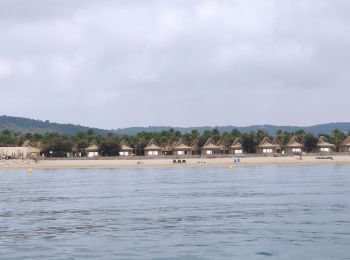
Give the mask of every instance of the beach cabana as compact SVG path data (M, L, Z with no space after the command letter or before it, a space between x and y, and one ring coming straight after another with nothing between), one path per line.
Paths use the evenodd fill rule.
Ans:
M272 143L268 137L264 137L260 143L257 148L257 153L262 154L272 154L277 152L278 145Z
M328 142L327 138L323 136L320 136L317 144L318 151L321 153L329 153L334 151L335 149L335 145Z
M162 149L155 141L153 138L152 138L144 149L145 153L145 155L150 156L157 156L161 155Z
M304 150L304 145L300 142L299 142L297 137L295 135L293 136L292 136L286 146L286 153L289 154L301 154Z
M221 149L220 146L216 145L211 137L205 143L202 148L201 151L202 155L208 155L219 154L221 153Z
M99 153L100 147L96 141L94 139L90 144L85 150L87 157L95 157L99 156Z
M189 146L184 143L182 139L179 139L178 141L173 144L173 150L175 155L191 155L192 153L192 147Z
M35 158L39 156L42 149L42 143L40 142L33 143L29 140L25 140L23 144L22 143L22 147L26 147L28 150L28 152L27 157L34 158Z
M131 156L133 151L133 148L129 146L128 142L124 139L123 139L120 144L120 148L119 153L120 156Z
M340 150L342 151L340 152L350 152L350 135L342 142Z
M229 152L230 154L234 154L238 155L243 154L243 147L242 140L238 137L236 137L232 144L231 144L229 148Z

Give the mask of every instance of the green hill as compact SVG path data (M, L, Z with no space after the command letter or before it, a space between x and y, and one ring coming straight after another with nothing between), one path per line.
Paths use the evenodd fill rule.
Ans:
M70 135L74 135L80 131L86 131L89 129L93 129L97 133L103 135L107 135L110 131L105 130L96 128L91 128L78 125L70 124L65 124L53 123L47 120L45 121L18 117L6 116L0 116L0 131L6 129L17 132L23 133L32 132L32 133L55 132L62 134Z
M201 127L182 127L160 126L139 127L121 128L112 130L108 130L96 128L91 128L79 125L53 123L47 120L45 121L18 117L6 116L0 116L0 131L6 129L22 133L32 132L32 133L36 132L40 133L47 132L55 132L68 135L73 135L80 131L86 131L89 129L93 129L95 133L105 136L109 133L112 132L119 135L134 135L142 131L151 132L160 132L172 128L183 133L189 132L193 129L198 129L201 133L207 130L211 130L216 127L221 132L229 132L235 129L244 132L262 130L266 131L273 136L279 129L290 132L302 129L307 132L317 135L323 133L330 134L335 128L347 133L350 131L350 122L328 123L305 127L293 126L260 125L255 125L243 127L227 126L221 126L211 127L207 126Z

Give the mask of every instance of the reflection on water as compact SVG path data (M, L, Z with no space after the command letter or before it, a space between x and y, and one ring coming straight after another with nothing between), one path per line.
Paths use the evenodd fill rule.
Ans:
M230 170L222 168L192 169L62 170L36 170L30 175L24 171L0 170L0 259L138 259L142 258L197 259L228 258L245 259L350 259L350 166L278 166L272 167L243 167Z

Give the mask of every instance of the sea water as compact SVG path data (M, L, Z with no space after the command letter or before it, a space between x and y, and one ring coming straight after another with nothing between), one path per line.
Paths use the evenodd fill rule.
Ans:
M222 168L123 169L99 169L35 170L30 174L23 170L0 170L0 259L223 259L350 259L350 166L332 165L316 166L277 166Z

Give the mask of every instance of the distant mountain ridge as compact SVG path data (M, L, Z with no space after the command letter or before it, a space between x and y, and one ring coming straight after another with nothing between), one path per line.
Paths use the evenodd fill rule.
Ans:
M350 122L344 122L320 124L312 126L303 127L297 126L291 126L261 125L255 125L242 127L230 126L232 125L224 126L218 126L212 127L208 126L196 127L182 127L160 126L138 127L121 128L108 130L105 129L95 128L72 124L65 124L53 123L47 120L46 121L30 119L26 118L9 116L0 116L0 131L6 129L22 133L33 132L31 133L55 132L68 135L74 135L80 131L86 131L91 128L96 133L105 136L111 132L118 135L134 135L142 131L151 132L160 132L171 128L179 131L183 133L187 133L196 128L201 133L207 130L211 130L216 128L221 132L231 132L234 128L242 132L246 132L262 130L266 131L273 136L279 129L290 132L296 131L301 129L307 132L317 135L323 133L329 134L335 129L348 133L350 130Z

